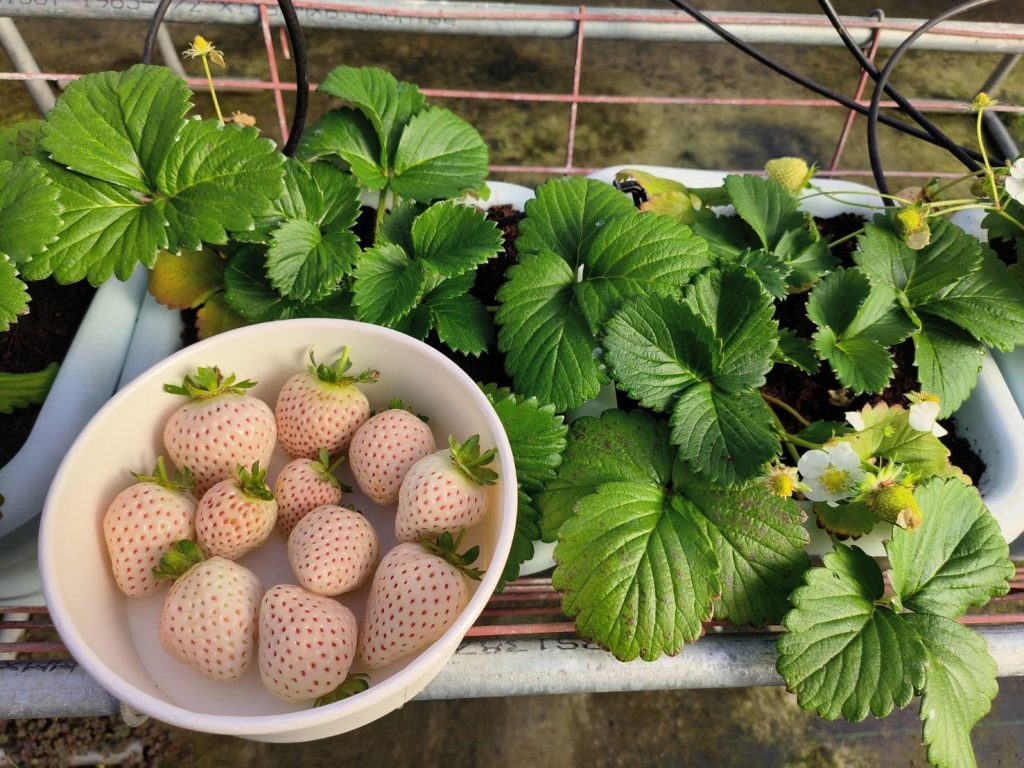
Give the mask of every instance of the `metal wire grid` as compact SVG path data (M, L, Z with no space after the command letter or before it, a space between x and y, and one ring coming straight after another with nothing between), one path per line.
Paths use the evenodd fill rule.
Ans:
M708 97L677 95L640 96L581 93L588 25L595 22L694 25L698 22L682 13L670 14L636 11L593 9L582 4L571 10L541 11L496 5L485 9L464 10L449 4L434 3L410 7L338 2L331 0L294 0L298 11L343 13L396 19L435 20L569 22L576 28L571 90L567 93L550 93L439 88L421 89L429 97L491 101L565 104L568 109L568 127L565 137L565 161L562 165L493 164L490 171L505 174L587 174L597 169L576 164L575 153L578 113L580 104L716 106L767 108L790 107L844 109L826 98ZM193 10L205 5L255 7L267 58L268 79L214 78L215 87L272 92L279 132L282 144L288 140L288 122L283 93L296 91L296 83L279 78L278 49L286 59L291 58L283 28L275 36L272 27L278 13L276 0L190 0ZM778 42L785 43L785 27L830 27L828 19L809 16L785 16L777 14L713 14L716 23L780 29ZM933 35L984 41L1024 43L1024 26L995 24L979 25L946 24L933 29ZM884 33L913 31L918 23L911 20L889 20L877 12L875 17L843 19L850 30L869 34L864 53L873 62ZM819 176L871 177L870 168L839 169L856 113L849 109L827 167L819 170ZM66 82L82 75L75 73L17 71L0 73L0 80ZM964 106L962 102L940 99L913 99L911 103L924 112L960 112ZM1021 56L1009 53L985 86L993 90ZM955 177L960 174L906 169L891 171L891 175L912 178ZM863 71L853 97L865 107L869 102L863 98L868 78ZM999 104L990 109L994 112L1024 113L1024 105ZM188 76L187 81L197 91L207 90L206 80ZM47 9L62 0L42 0L37 15L51 15ZM135 9L151 4L150 0L133 0ZM882 107L896 107L894 101L882 100ZM733 169L737 172L760 172L760 169ZM21 9L18 14L32 15Z

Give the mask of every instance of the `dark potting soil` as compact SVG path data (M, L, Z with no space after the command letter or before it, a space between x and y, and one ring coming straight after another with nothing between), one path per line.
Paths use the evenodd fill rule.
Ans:
M52 362L62 362L96 289L84 282L62 286L49 279L30 283L30 313L22 317L7 331L0 333L0 371L19 373L33 372L44 368ZM10 414L0 414L0 466L6 464L24 444L38 416L41 406L31 406L23 409L16 409Z
M1018 260L1016 248L1014 242L1008 240L996 239L991 239L988 246L993 250L1000 260L1009 266L1017 264Z
M864 224L864 220L861 216L851 213L843 213L834 217L814 219L820 234L826 241L831 242L860 230ZM856 238L850 238L831 249L831 253L838 258L841 267L850 267L854 266L852 255L856 248Z

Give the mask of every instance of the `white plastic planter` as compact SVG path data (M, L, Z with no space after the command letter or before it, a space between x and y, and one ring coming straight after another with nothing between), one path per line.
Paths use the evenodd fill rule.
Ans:
M992 354L986 354L976 388L968 400L955 415L960 433L970 442L987 466L985 474L977 480L984 502L999 523L1005 539L1010 543L1024 532L1024 416L1015 404L1009 387ZM820 195L803 201L801 208L819 217L829 217L852 212L869 218L881 203L874 190L859 184L839 180L815 179L812 186L833 193L846 193L849 202L840 202ZM727 173L640 165L623 165L602 169L590 177L611 183L619 170L632 168L677 181L694 188L719 186ZM807 526L811 536L810 552L816 554L830 549L828 537L809 519ZM857 540L857 544L874 557L884 555L882 544L884 531L877 530L874 534ZM1009 358L1017 357L1017 402L1024 405L1024 355L1019 351ZM966 232L978 235L981 229L967 221L954 219Z
M116 389L146 287L146 270L140 268L128 282L108 281L98 289L82 321L29 437L21 449L0 471L0 491L6 498L0 523L0 605L33 604L40 601L40 585L36 556L38 517L55 471L69 448L92 415L104 405Z

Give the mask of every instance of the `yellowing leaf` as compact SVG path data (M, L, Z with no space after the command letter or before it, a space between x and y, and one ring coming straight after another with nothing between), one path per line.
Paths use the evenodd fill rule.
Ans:
M173 309L194 308L202 304L214 294L223 289L224 260L212 250L204 248L200 251L186 251L178 255L163 251L158 254L156 263L149 277L149 291L162 304Z

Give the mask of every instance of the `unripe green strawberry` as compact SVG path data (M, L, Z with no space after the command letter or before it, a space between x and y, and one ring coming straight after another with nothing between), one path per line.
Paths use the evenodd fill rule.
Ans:
M912 484L905 482L882 481L867 494L867 504L877 518L909 531L919 526L923 520L923 513L914 497Z
M930 241L930 229L925 211L918 205L910 205L899 208L895 215L897 230L908 247L914 250L919 250L927 246Z
M794 157L783 157L770 160L765 164L765 171L770 179L780 184L795 196L806 186L815 173L815 167L809 166L803 159Z

